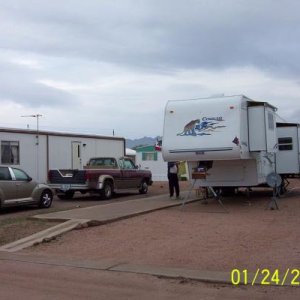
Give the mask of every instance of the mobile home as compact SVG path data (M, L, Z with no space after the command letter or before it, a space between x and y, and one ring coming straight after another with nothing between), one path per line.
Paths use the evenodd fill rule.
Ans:
M80 134L54 132L16 129L4 128L0 128L1 159L0 164L5 165L10 165L21 168L37 181L44 182L47 180L48 169L80 169L86 164L90 157L101 156L111 156L120 157L125 155L125 139L120 137L112 137L96 135Z
M276 128L276 108L266 102L254 101L242 95L233 96L188 100L168 101L165 110L162 153L165 161L188 161L190 177L198 181L202 187L230 187L255 186L266 183L266 177L271 173L276 171L277 133Z
M166 181L168 180L167 175L167 164L168 163L163 160L161 151L156 150L154 145L150 146L144 146L136 148L136 164L142 168L143 169L150 170L152 173L152 177L153 181Z

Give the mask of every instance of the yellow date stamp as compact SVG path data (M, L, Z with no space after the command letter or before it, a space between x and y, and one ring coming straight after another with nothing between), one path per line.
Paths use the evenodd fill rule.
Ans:
M284 270L276 269L271 270L271 269L264 268L262 269L258 268L255 273L251 273L246 269L233 269L231 272L231 283L234 285L281 285L300 286L300 269L296 268L288 268Z

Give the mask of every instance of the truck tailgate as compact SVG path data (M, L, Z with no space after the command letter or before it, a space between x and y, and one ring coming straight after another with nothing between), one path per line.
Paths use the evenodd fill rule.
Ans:
M86 182L85 170L50 170L48 174L48 182L52 184L85 184Z

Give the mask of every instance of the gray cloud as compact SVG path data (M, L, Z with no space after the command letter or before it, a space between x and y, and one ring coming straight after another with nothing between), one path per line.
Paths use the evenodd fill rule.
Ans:
M2 12L2 22L8 24L15 23L13 30L15 34L13 38L1 30L6 37L3 41L4 47L34 51L50 55L70 55L125 65L135 68L148 68L157 70L185 68L224 68L231 66L251 65L273 72L289 74L300 74L299 52L300 20L298 16L300 5L298 1L242 1L229 0L225 1L190 1L109 1L105 2L59 1L44 2L38 1L15 1L11 4L5 4L5 8Z
M48 87L38 82L39 77L42 73L39 71L33 70L23 66L19 66L3 62L0 62L0 95L3 100L10 101L21 104L24 106L29 107L54 106L63 105L76 102L76 97L66 92L54 88Z
M110 128L121 129L122 134L153 135L161 134L164 105L167 99L180 99L204 97L220 93L231 94L245 94L252 99L265 99L283 108L284 114L294 120L298 117L292 113L297 109L284 109L286 99L296 100L288 106L298 106L300 65L300 20L299 16L300 2L295 0L280 1L272 0L188 0L184 1L168 0L112 0L108 1L78 0L51 1L41 0L12 0L0 2L0 101L12 102L26 106L26 112L37 107L49 120L48 126L60 114L60 123L52 126L73 126L77 124L82 128ZM18 109L18 105L8 106L3 111ZM20 111L15 111L15 120L19 119ZM9 122L14 122L11 115ZM1 119L6 117L2 112Z

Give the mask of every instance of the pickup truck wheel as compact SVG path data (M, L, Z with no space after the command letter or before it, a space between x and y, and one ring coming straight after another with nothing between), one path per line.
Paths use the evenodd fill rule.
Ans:
M101 197L106 200L111 199L113 192L113 187L111 182L107 181L104 184L103 188L101 192Z
M50 190L46 190L42 192L40 199L39 207L42 208L49 208L51 206L53 198L53 195L51 191Z
M139 191L140 194L146 194L148 191L148 185L146 181L143 181L140 186Z
M63 194L57 194L57 197L60 199L64 200L68 199L72 199L74 195L74 191L68 191Z

